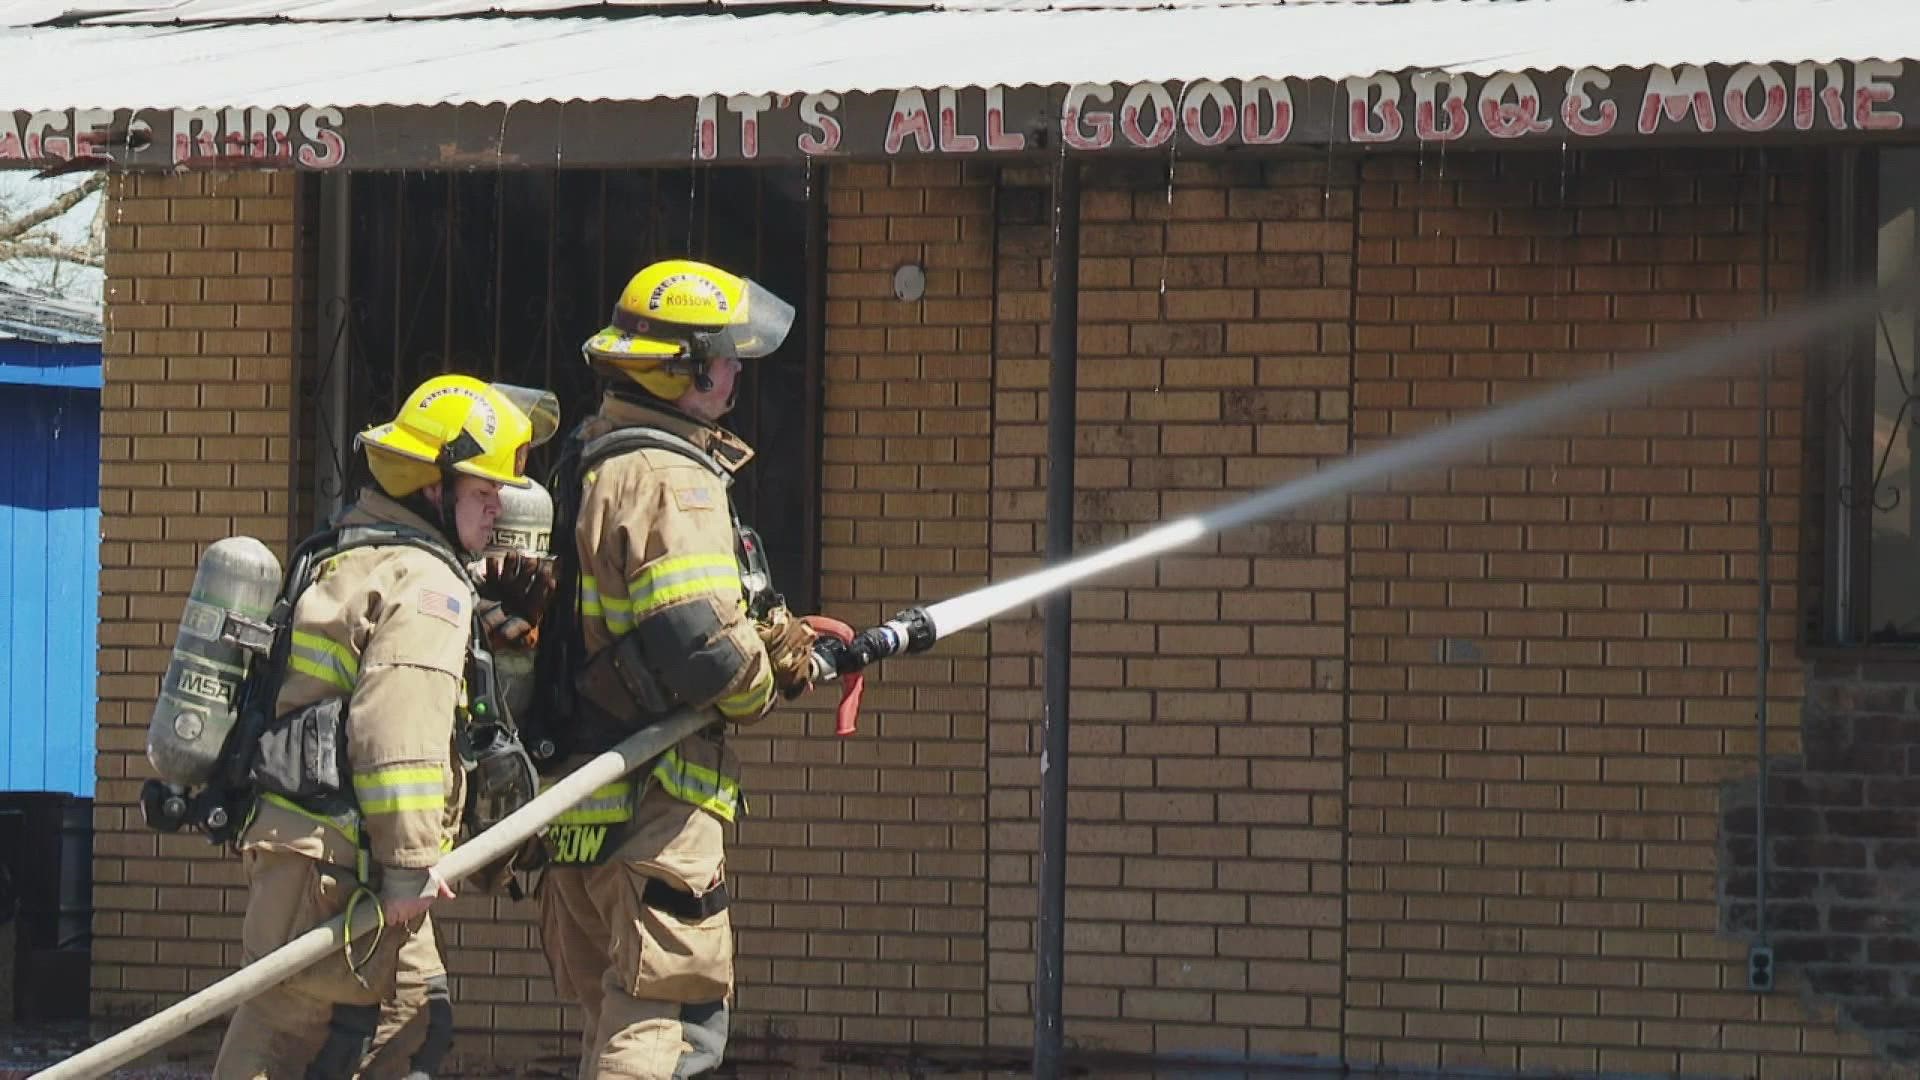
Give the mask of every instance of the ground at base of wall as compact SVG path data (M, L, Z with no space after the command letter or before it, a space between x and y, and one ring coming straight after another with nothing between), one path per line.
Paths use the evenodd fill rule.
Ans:
M775 1077L805 1077L838 1080L889 1080L927 1077L1006 1080L1033 1075L1024 1057L954 1048L943 1049L834 1044L816 1045L785 1043L774 1045L745 1042L738 1045L713 1080L770 1080ZM89 1037L85 1023L0 1027L0 1080L24 1080L95 1042L102 1033ZM1097 1065L1063 1067L1062 1076L1183 1080L1242 1080L1267 1076L1279 1080L1328 1080L1353 1073L1323 1070L1204 1065L1122 1066L1104 1062ZM210 1076L221 1028L211 1024L109 1075L112 1080L203 1080ZM515 1055L523 1062L507 1068L456 1053L450 1067L437 1075L442 1080L549 1080L573 1075L573 1058L559 1055ZM1370 1073L1379 1080L1390 1080L1390 1073Z

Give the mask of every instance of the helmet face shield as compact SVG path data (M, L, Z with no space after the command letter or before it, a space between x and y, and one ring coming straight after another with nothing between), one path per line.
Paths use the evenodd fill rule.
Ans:
M649 264L634 275L623 290L607 326L583 344L582 355L592 367L609 369L634 381L655 397L671 402L683 397L712 360L729 357L750 361L776 353L790 333L796 317L795 307L758 283L707 263L685 259L668 259Z
M751 279L741 279L744 286L742 302L738 304L734 321L718 336L740 359L757 359L769 355L778 349L789 332L795 319L795 308Z
M491 386L527 417L531 426L531 446L542 446L557 432L560 422L560 408L557 396L552 392L505 383L495 382Z

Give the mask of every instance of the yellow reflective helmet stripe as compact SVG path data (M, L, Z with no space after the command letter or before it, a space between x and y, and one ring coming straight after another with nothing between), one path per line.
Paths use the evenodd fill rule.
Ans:
M441 809L446 800L444 772L441 765L425 766L401 766L369 771L353 777L354 792L362 812L367 815Z
M291 669L325 682L346 693L351 693L357 682L359 667L357 659L347 648L322 636L310 632L297 630L292 633L288 664Z

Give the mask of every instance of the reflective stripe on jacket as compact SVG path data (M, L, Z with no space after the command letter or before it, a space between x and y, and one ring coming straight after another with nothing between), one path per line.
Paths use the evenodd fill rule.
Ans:
M699 463L673 450L649 447L609 458L583 476L574 538L581 571L578 604L585 657L591 658L627 634L635 634L662 682L683 701L697 708L712 708L728 719L751 721L765 715L774 702L774 677L765 649L747 614L727 482ZM589 438L623 427L648 426L677 435L711 454L725 469L738 469L752 452L732 435L677 414L608 396L583 433ZM737 781L695 761L706 755L670 751L655 764L652 779L673 796L732 821L740 802ZM616 716L633 715L632 701L594 698L594 705ZM582 688L589 695L610 695L610 687Z
M269 844L341 863L339 845L315 829L330 826L349 847L361 847L374 863L413 870L434 866L458 830L466 777L454 752L453 726L464 695L463 677L475 598L468 583L433 554L403 544L353 549L321 562L295 608L287 670L275 708L281 714L330 697L348 695L347 758L359 814L353 822L301 808L283 799L262 799L245 842ZM395 501L369 489L342 519L343 524L390 523L430 532L433 527Z
M686 759L673 747L656 759L648 779L676 798L706 810L727 823L734 822L741 811L743 800L738 782L715 769ZM636 797L636 784L632 779L622 778L595 790L584 800L553 818L553 825L581 825L622 824L632 819Z

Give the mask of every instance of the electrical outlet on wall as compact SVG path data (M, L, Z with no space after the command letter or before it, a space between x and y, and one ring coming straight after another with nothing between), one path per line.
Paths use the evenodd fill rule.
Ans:
M1755 945L1750 949L1747 966L1747 976L1749 988L1757 992L1770 992L1774 987L1774 959L1772 947L1766 945Z

